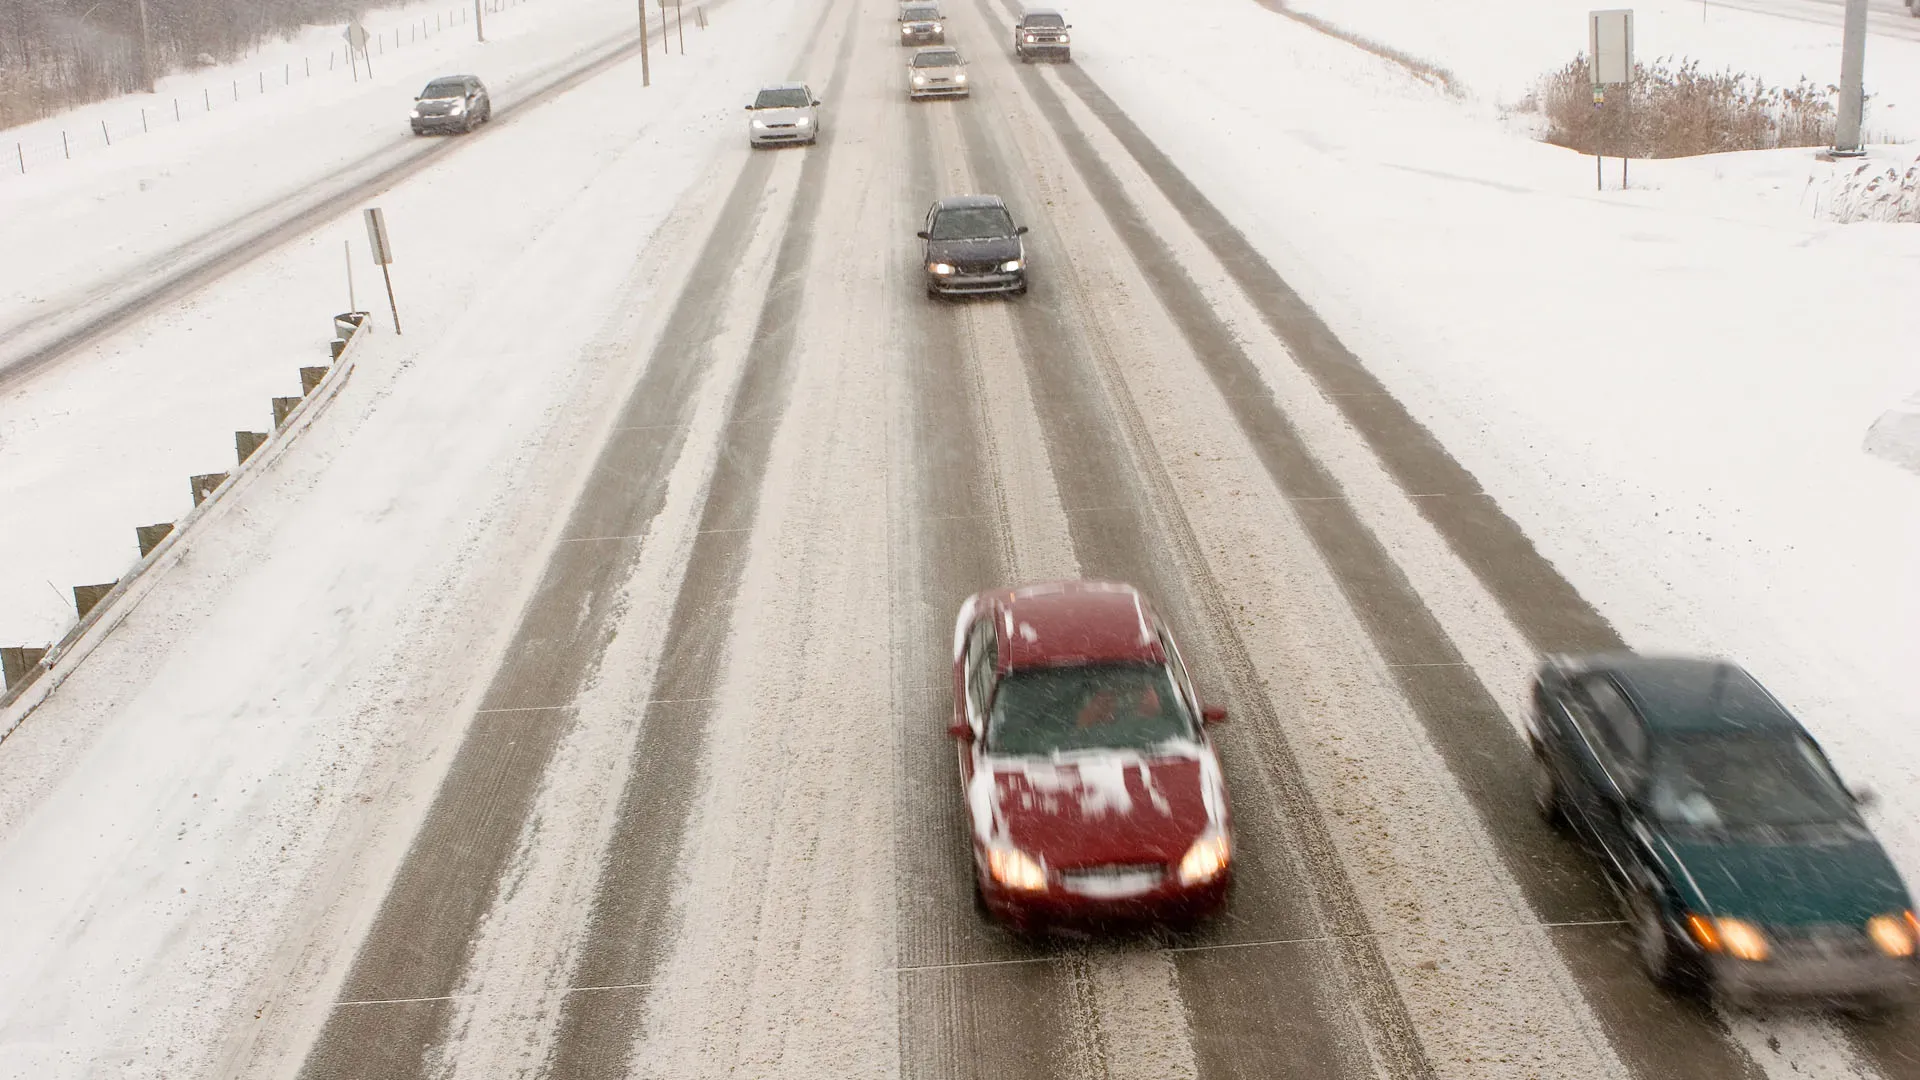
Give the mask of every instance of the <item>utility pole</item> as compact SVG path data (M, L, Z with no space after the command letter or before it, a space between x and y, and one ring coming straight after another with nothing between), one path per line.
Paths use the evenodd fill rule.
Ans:
M1864 157L1861 134L1864 98L1863 89L1863 73L1867 23L1867 0L1846 0L1844 20L1840 99L1835 144L1829 153L1835 157Z
M483 0L474 0L474 9L477 38L479 42L484 43L484 29L482 21L482 12Z
M148 94L154 92L154 75L151 55L146 0L136 0L137 27L139 39L138 73L141 89Z
M650 86L649 46L648 35L646 0L637 0L639 9L640 29L640 36L643 79L643 87Z

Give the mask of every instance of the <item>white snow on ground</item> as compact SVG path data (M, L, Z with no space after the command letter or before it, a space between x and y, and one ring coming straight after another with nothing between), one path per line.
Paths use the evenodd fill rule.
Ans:
M1075 8L1077 58L1230 216L1636 646L1718 652L1740 659L1804 718L1848 776L1888 796L1877 824L1908 879L1920 883L1920 760L1908 735L1920 719L1907 679L1920 620L1920 489L1913 476L1862 451L1868 425L1920 385L1920 309L1912 294L1920 227L1832 224L1813 213L1828 170L1801 150L1634 164L1635 190L1595 193L1592 159L1518 138L1356 51L1344 62L1313 32L1245 0L1194 0L1176 22L1147 0ZM1381 29L1377 37L1456 71L1474 71L1475 55L1440 52L1434 40L1398 41ZM1462 4L1435 10L1464 26L1529 16ZM1567 58L1558 46L1515 69L1555 67ZM1775 21L1767 32L1821 33L1809 24ZM1920 109L1920 95L1882 105Z
M1792 4L1787 0L1744 0L1739 8L1716 0L1641 0L1629 5L1606 5L1583 0L1454 0L1436 3L1419 0L1288 0L1287 6L1328 20L1337 26L1443 67L1464 83L1469 93L1487 102L1511 106L1531 91L1539 77L1566 64L1588 48L1587 12L1599 7L1622 6L1634 10L1634 55L1642 64L1663 57L1696 59L1708 71L1734 70L1758 76L1771 85L1794 85L1804 76L1822 88L1840 80L1841 4ZM1920 19L1888 17L1871 20L1864 82L1869 98L1865 127L1869 137L1920 138ZM1745 9L1749 6L1781 8L1780 15Z
M743 1L741 19L716 11L705 52L676 69L656 62L654 90L641 93L636 60L487 135L382 198L412 235L408 336L379 331L364 344L356 377L300 446L230 505L157 591L0 751L0 947L0 1077L207 1075L217 1061L301 1052L300 1045L250 1047L258 1015L309 1031L368 911L327 912L327 899L388 879L477 693L470 668L439 663L446 655L494 656L511 621L449 618L449 611L512 611L577 479L580 447L635 360L622 349L597 347L604 326L670 294L673 283L632 269L648 238L718 150L737 143L740 72L716 60L778 32ZM310 246L334 250L351 219L223 281L197 298L204 332L261 304L286 303L283 260ZM475 175L511 191L514 214L488 213L502 196ZM153 329L143 325L102 348L121 351Z
M352 244L357 302L390 329L377 268L368 260L364 227L345 216L337 225L274 252L239 275L72 357L0 397L0 500L9 518L0 545L0 645L43 644L58 638L73 620L71 586L112 581L137 558L133 527L178 518L189 508L188 475L225 470L234 462L233 431L270 428L269 397L298 393L297 367L325 363L332 316L349 302L342 244ZM32 251L34 258L0 261L0 364L26 342L5 330L29 317L150 280L126 271L238 215L315 193L344 161L390 163L417 149L405 113L426 78L454 68L479 72L505 107L564 67L631 34L632 7L603 0L530 0L492 17L485 46L450 35L390 53L377 81L314 83L252 117L235 115L72 163L72 169L0 182L0 251ZM613 102L602 127L574 130L548 166L466 171L458 200L438 196L404 212L390 196L368 200L385 206L398 260L393 269L404 327L418 335L465 307L461 289L443 289L435 275L514 253L517 238L475 247L448 246L444 235L492 236L487 220L572 191L578 177L558 164L606 155L638 114L628 102ZM710 31L690 30L688 58L654 56L655 80L670 87L733 17L724 4L713 7ZM703 130L738 119L737 97L752 88L746 83L687 103L678 116ZM472 139L482 143L521 123L505 117ZM472 156L458 146L451 161Z

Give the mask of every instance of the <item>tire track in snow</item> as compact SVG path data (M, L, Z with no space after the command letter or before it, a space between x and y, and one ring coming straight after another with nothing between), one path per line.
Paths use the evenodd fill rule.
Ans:
M614 829L590 921L559 1017L557 1041L546 1074L569 1079L625 1076L634 1050L633 1033L647 1024L648 989L673 947L669 937L677 918L675 890L709 726L734 607L777 424L787 409L797 332L809 281L806 272L838 126L804 154L793 213L775 257L771 285L749 348L743 380L730 413L719 469L711 482L695 542L673 609ZM826 92L831 99L844 87L857 5L851 6Z

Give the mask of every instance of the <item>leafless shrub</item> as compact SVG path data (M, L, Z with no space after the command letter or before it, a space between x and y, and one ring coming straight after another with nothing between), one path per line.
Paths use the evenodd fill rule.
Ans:
M0 0L0 128L22 124L79 104L138 89L141 82L137 7L134 3L90 0ZM224 61L234 59L259 43L309 24L341 21L365 5L357 0L147 0L149 51L155 77L184 66L186 61L203 53Z
M1834 87L1822 88L1804 78L1792 86L1773 86L1756 77L1736 72L1704 73L1696 60L1664 58L1636 66L1630 88L1608 87L1605 108L1594 106L1587 58L1583 55L1540 80L1534 95L1548 121L1546 141L1590 154L1599 146L1611 154L1625 152L1638 157L1663 158L1780 147L1832 145L1835 125Z
M1920 157L1902 172L1894 167L1882 168L1876 164L1864 163L1845 175L1834 177L1827 209L1833 219L1842 223L1871 222L1895 222L1920 223Z

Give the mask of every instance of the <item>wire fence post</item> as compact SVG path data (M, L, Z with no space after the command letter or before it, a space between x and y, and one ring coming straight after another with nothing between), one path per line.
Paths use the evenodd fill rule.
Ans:
M109 148L111 145L111 141L109 129L106 121L102 118L101 124L104 142Z
M68 161L71 157L67 134L64 130L62 130L63 154Z
M176 96L173 100L173 107L175 114L177 123L182 121L178 98Z
M148 126L147 117L143 106L140 111L142 123L143 133L148 133L150 130Z
M206 111L210 112L210 88L203 88L203 103Z
M232 81L232 87L233 99L236 103L238 99L237 78Z
M26 172L23 147L20 142L16 142L16 150L19 161L19 169L23 176Z

